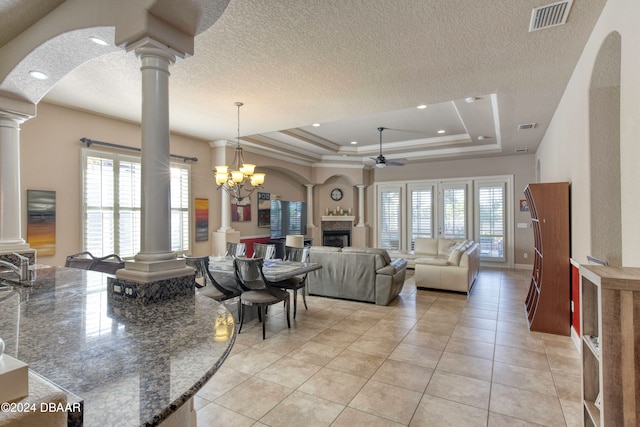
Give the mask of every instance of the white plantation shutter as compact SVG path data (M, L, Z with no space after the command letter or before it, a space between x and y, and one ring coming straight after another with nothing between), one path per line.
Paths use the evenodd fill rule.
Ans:
M115 175L113 159L88 156L85 158L84 179L84 204L85 208L84 215L84 249L98 255L113 253L115 248L114 231L114 189Z
M189 245L189 169L187 165L172 164L171 169L171 240L172 250L178 252L188 251Z
M400 218L401 211L400 200L400 189L394 190L381 190L379 194L380 199L379 213L380 211L380 247L389 250L400 250L401 227Z
M83 248L96 256L104 256L115 252L123 257L132 257L140 251L141 219L141 166L140 159L135 157L89 150L83 150L84 171L83 190L84 209L83 222ZM188 251L190 239L189 230L190 207L189 203L190 169L188 165L171 163L171 249L181 253Z
M505 187L504 183L498 183L496 184L480 184L478 187L477 197L478 209L478 228L480 248L480 255L483 259L500 260L505 260L504 246L505 228Z
M429 187L420 189L413 189L410 191L411 211L410 219L411 223L410 250L414 250L415 238L429 238L433 237L433 187Z
M443 189L443 224L442 237L456 239L465 239L467 234L466 229L467 216L466 213L466 188L463 186L451 186Z
M140 162L130 161L120 161L119 166L118 179L119 177L118 192L119 208L117 212L117 222L118 226L117 233L119 245L119 249L118 253L122 256L132 256L139 252L140 248L141 194L141 166Z

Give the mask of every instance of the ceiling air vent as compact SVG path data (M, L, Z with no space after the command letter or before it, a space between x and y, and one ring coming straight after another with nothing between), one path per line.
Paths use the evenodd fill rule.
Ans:
M519 124L517 128L519 130L526 130L535 128L537 124L535 123L529 123L525 124Z
M515 153L524 153L528 152L528 148L516 148L515 151Z
M548 5L533 9L532 12L529 32L565 24L572 4L573 0L564 0L558 2L552 3Z

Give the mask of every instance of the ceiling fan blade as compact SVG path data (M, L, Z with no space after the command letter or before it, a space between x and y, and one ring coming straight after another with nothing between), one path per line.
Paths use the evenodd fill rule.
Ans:
M408 159L404 158L397 158L399 159L388 160L385 162L389 165L398 166L403 166L407 163Z

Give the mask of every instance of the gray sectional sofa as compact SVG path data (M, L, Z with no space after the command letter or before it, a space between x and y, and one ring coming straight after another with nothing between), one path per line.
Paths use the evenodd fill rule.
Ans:
M310 251L310 262L322 264L322 269L309 273L307 287L310 294L337 298L341 298L374 303L378 305L388 305L402 290L406 274L407 260L403 258L391 259L386 250L374 248L362 248L350 247L340 248L320 246L311 246Z

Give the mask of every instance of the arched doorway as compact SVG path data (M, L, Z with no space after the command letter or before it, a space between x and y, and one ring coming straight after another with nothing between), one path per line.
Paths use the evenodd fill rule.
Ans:
M622 262L621 205L620 146L620 84L621 38L619 33L613 32L604 40L595 63L592 75L589 95L590 149L591 229L591 252L592 256L608 261L610 265L620 266Z

